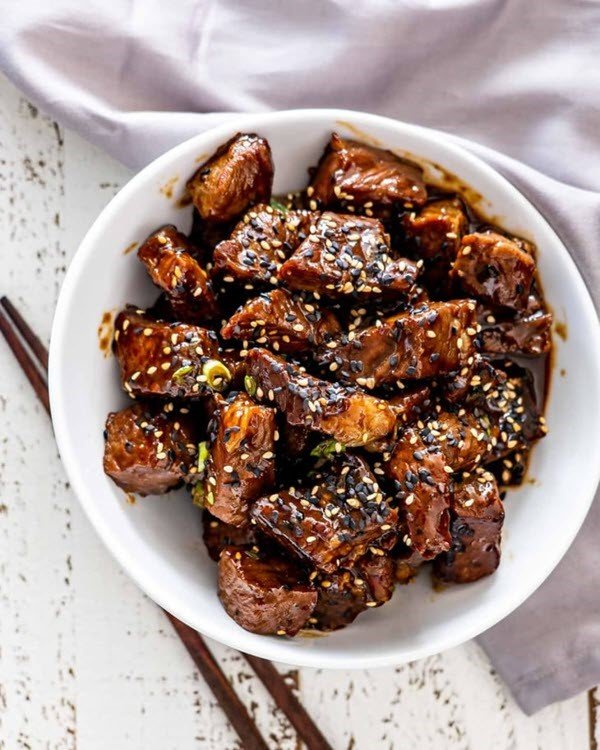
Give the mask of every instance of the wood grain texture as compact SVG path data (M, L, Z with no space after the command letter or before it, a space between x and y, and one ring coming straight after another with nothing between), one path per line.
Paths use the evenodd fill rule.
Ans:
M89 750L220 750L238 747L237 738L160 610L144 596L112 560L85 518L66 481L46 417L4 344L0 341L0 749ZM527 718L518 709L478 648L474 643L395 669L355 672L280 668L335 749L467 750L578 750L599 745L598 701L584 694ZM129 172L74 134L63 131L34 108L5 80L0 78L0 225L3 237L0 293L9 294L46 343L59 288L70 257L98 212L129 177ZM296 736L244 659L233 651L213 642L210 646L271 747L281 750L299 750Z

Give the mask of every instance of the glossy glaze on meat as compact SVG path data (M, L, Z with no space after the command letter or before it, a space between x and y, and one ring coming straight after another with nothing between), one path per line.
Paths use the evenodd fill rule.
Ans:
M224 549L220 556L218 567L218 589L219 597L226 611L240 625L251 632L260 634L295 635L308 621L316 605L317 593L301 569L286 559L264 554L256 548L233 547Z
M275 410L255 403L244 393L238 393L227 399L219 399L208 427L208 435L206 464L203 468L203 480L196 485L194 498L220 520L235 526L243 526L248 520L248 512L251 502L273 486L275 479Z
M460 368L474 352L473 338L476 333L475 306L469 299L455 301L426 303L412 311L399 314L385 319L377 325L343 335L338 340L319 349L318 360L325 366L338 365L333 370L339 379L371 389L397 381L428 378Z
M505 488L523 481L532 447L548 430L542 413L545 367L552 353L552 318L536 275L536 247L481 218L463 195L425 184L421 167L389 151L333 134L304 191L272 197L273 167L269 144L258 134L237 134L201 165L186 184L195 207L189 237L171 225L161 226L142 242L138 256L161 296L145 310L129 305L115 319L114 349L123 388L134 403L107 418L103 467L110 478L127 492L158 495L183 485L203 515L203 539L210 558L218 563L218 594L225 610L241 627L258 634L292 636L314 629L327 632L350 625L358 615L388 603L397 584L406 584L427 567L437 584L473 582L494 572L500 561Z
M187 184L192 200L202 219L211 223L222 223L236 218L250 206L270 199L273 180L273 166L270 147L266 140L253 134L238 134L224 144L192 175Z
M300 296L283 289L276 289L268 293L264 293L250 300L235 313L221 330L221 334L224 339L234 339L240 341L249 341L285 354L296 354L306 352L329 341L340 332L340 325L334 313L326 309L321 309L315 301L307 302Z
M451 524L452 542L451 549L436 559L434 565L434 574L438 580L445 582L462 583L469 583L494 573L500 562L500 550L501 532L504 519L504 510L495 479L488 472L484 474L456 485L453 492L451 507L452 520Z
M235 227L230 237L217 245L214 252L214 263L213 276L221 282L223 290L240 284L245 290L259 289L266 287L271 288L278 284L278 273L285 261L306 236L311 217L304 212L298 211L284 211L267 204L262 204L253 207Z
M309 234L279 270L278 277L281 283L292 289L308 291L327 298L352 296L359 299L369 299L387 297L406 297L413 287L418 274L417 264L405 258L394 258L391 254L389 237L380 221L370 218L324 212L309 226Z
M422 178L422 173L419 167L400 158L390 151L342 138L334 133L311 181L309 193L317 203L327 207L361 206L367 210L376 211L388 210L394 206L410 207L423 204L427 196L426 188Z
M138 250L138 257L144 264L153 282L166 293L171 309L171 314L175 320L190 322L204 322L215 317L218 312L218 306L207 274L195 258L197 254L188 239L173 226L167 225L150 235Z
M197 452L197 430L187 409L176 408L171 404L148 403L138 402L117 412L109 414L105 428L104 472L124 490L142 495L161 494L182 484L183 480L189 476L190 469L194 466Z
M300 561L327 572L331 572L359 558L371 547L376 547L380 539L387 548L395 531L397 514L365 461L356 455L340 458L309 478L311 485L291 487L259 499L251 509L251 518L262 532L272 538Z

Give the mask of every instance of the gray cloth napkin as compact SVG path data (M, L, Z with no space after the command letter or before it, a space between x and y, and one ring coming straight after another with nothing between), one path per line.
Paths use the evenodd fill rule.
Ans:
M240 112L303 107L340 107L365 110L440 129L499 169L548 217L574 257L598 307L600 300L600 3L595 0L351 0L180 0L176 2L121 0L52 0L21 0L5 8L0 29L0 66L27 95L65 125L77 130L127 164L138 168L171 146ZM525 711L530 712L600 683L600 568L596 551L600 532L600 504L597 499L574 545L546 583L514 613L478 639Z

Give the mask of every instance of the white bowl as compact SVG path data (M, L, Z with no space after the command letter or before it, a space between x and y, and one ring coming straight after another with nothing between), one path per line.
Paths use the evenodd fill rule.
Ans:
M599 480L600 430L600 328L589 294L569 254L546 220L511 184L479 159L445 140L441 134L393 120L355 112L327 110L304 110L246 116L193 138L166 153L135 176L103 210L79 248L66 277L57 308L52 335L50 363L50 392L55 434L70 481L93 525L120 564L152 599L203 634L248 653L294 665L317 667L361 668L398 664L442 651L478 635L514 610L542 583L563 556L585 518ZM398 586L391 603L360 616L350 627L325 637L288 639L254 635L240 628L223 610L216 593L216 566L208 557L201 541L201 515L184 491L127 503L124 493L102 472L103 428L107 413L128 403L119 385L117 364L100 351L97 330L104 312L117 312L127 301L143 306L157 295L134 253L124 254L124 248L141 241L160 224L173 223L186 232L190 227L191 209L176 205L186 179L210 153L237 131L256 132L270 140L276 167L275 192L282 193L305 186L308 166L315 164L332 130L345 135L373 139L389 148L440 166L456 175L488 201L480 207L509 230L533 240L538 245L540 273L545 293L557 319L568 328L566 340L556 337L554 373L547 406L548 436L534 449L530 471L531 481L508 493L502 563L495 575L477 583L434 593L427 574L410 586Z

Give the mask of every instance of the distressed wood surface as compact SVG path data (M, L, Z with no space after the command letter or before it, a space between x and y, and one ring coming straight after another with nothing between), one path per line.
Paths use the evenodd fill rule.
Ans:
M164 616L134 585L106 552L83 514L65 479L48 422L4 344L0 342L0 749L95 750L219 750L238 747L235 736ZM356 672L335 672L281 667L335 749L409 748L428 749L543 750L598 748L600 740L600 696L592 692L546 709L530 719L521 713L477 646L471 643L441 655L393 669ZM12 298L47 342L54 308L66 266L94 217L128 178L129 172L75 135L64 131L24 99L6 80L0 78L0 225L2 232L1 291ZM214 652L273 748L292 750L299 748L295 736L241 656L213 642Z

